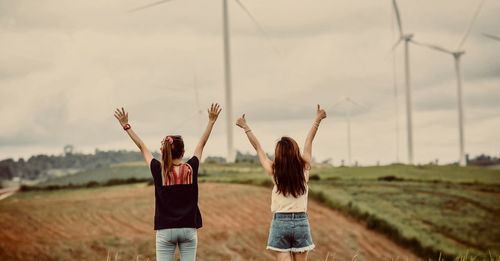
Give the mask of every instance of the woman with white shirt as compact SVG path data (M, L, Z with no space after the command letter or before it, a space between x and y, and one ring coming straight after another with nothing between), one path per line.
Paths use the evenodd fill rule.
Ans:
M274 161L271 161L263 150L259 142L247 123L245 118L245 114L237 120L236 125L243 128L250 142L256 151L260 162L268 175L272 177L274 185L272 193L272 198L271 209L273 213L273 219L271 224L267 246L267 249L272 250L277 252L277 260L291 260L298 261L307 259L308 251L312 250L315 246L312 239L307 213L308 183L312 157L312 143L321 122L326 117L326 113L318 104L315 120L307 136L302 155L298 145L295 140L289 137L283 137L276 143Z

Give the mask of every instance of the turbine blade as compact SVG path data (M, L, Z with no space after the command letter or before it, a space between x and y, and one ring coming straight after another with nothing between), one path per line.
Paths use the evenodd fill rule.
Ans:
M335 102L334 103L334 104L329 107L328 108L327 110L333 109L334 108L342 103L347 101L347 98L344 96L342 97Z
M273 43L273 42L267 33L260 24L257 20L252 14L240 0L235 0L235 1L245 13L246 13L256 26L260 32L269 42L274 52L278 55L280 55L280 53L279 51Z
M359 107L363 108L367 108L366 106L359 103L355 101L351 98L347 98L349 99L347 101Z
M453 54L453 52L445 48L432 44L424 43L416 41L412 39L411 42L417 45L421 46L438 51L450 54Z
M145 5L141 6L128 10L128 13L131 13L139 11L145 9L155 6L171 1L172 0L162 0L155 2Z
M488 38L495 40L500 41L500 37L499 36L491 35L493 34L482 33L482 35Z
M198 112L202 112L200 104L199 94L197 82L197 78L196 71L193 70L193 88L195 95L195 100Z
M398 28L401 37L402 35L403 37L403 32L401 19L399 9L397 5L396 0L394 0L392 1L395 14L397 22Z
M469 24L465 32L463 37L457 46L457 50L460 50L464 44L468 37L475 21L477 18L482 7L484 3L484 0L480 0L480 2Z
M402 40L402 38L401 38L392 46L391 51L391 52L394 51L401 42Z

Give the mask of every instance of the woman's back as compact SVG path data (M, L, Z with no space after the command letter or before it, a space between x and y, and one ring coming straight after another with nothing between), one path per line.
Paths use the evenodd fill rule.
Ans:
M308 187L306 182L305 187L306 187L305 193L296 197L290 194L286 196L282 193L278 191L276 184L274 186L272 191L271 210L274 213L279 213L302 212L307 212L308 192ZM309 171L305 170L304 172L305 180L308 181Z
M199 162L198 158L195 156L185 163L192 169L191 175L185 177L192 177L192 183L183 182L166 185L162 183L161 165L160 161L153 159L150 166L154 181L155 189L155 212L154 229L179 228L198 228L202 227L202 220L198 204L198 182L197 182ZM176 176L174 174L174 182Z

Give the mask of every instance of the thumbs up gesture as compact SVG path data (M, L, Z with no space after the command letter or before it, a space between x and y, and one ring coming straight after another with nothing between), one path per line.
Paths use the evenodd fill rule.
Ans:
M249 128L246 122L245 115L244 113L242 116L237 119L236 124L238 126L241 128L245 129L245 130L249 129Z
M316 121L320 121L325 118L327 117L326 112L325 110L321 108L319 104L317 105L316 120Z

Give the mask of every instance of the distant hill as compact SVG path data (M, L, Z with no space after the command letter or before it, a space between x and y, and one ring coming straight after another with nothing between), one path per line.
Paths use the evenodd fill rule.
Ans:
M34 180L50 176L54 173L73 173L79 171L95 169L108 167L112 164L142 160L142 156L140 152L136 151L128 151L124 150L112 151L101 151L96 149L93 154L73 153L67 153L63 155L46 155L42 154L33 156L26 160L22 158L16 161L12 159L7 159L0 161L0 181L5 180L10 180L16 177L23 179Z

